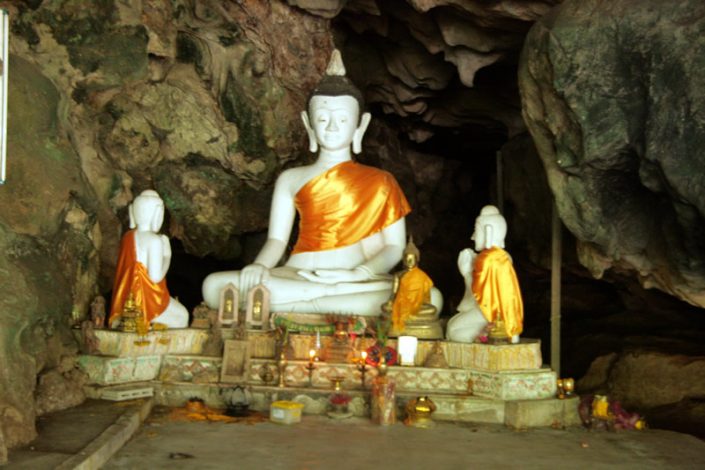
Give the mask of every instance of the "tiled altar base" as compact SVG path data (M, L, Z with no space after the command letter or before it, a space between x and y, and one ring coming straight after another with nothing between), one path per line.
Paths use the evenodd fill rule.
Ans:
M390 366L387 374L397 382L397 390L424 393L470 394L480 397L503 400L524 400L550 398L556 395L556 374L547 368L518 371L485 371L473 369L444 369L422 367ZM354 364L330 364L319 361L312 375L313 386L317 388L329 388L334 377L344 377L343 388L347 390L361 388L361 373ZM253 358L250 363L250 369L247 382L253 385L267 385L262 381L263 368L269 368L275 381L278 376L276 362ZM308 382L307 361L289 361L286 368L286 383L292 386L305 386ZM366 375L366 388L369 388L373 379L377 374L377 369L368 367Z
M209 330L186 328L153 332L141 337L135 333L128 333L112 330L95 330L99 345L98 355L124 357L133 357L160 354L200 355L204 344L210 337ZM520 343L515 345L509 344L494 345L478 343L467 344L440 340L449 368L480 369L492 371L539 369L543 363L541 354L540 341L532 339L522 339ZM255 358L273 358L275 354L275 338L273 332L253 330L248 332L250 355ZM315 346L315 335L291 334L289 337L295 360L308 360L310 350ZM432 340L419 340L415 365L422 366L436 341ZM375 344L373 338L357 338L354 345L358 352ZM321 342L324 349L332 340L332 336L321 336ZM223 339L232 335L232 329L223 329ZM388 345L396 348L396 339L389 339ZM73 330L80 340L81 330ZM142 344L139 340L145 340L149 344Z
M503 344L461 343L442 340L419 340L417 354L415 358L415 366L422 366L436 342L440 341L448 365L453 368L474 369L481 369L493 371L538 369L543 365L540 341L535 339L522 339L519 344ZM273 358L275 354L275 342L273 333L254 331L249 331L249 338L251 355L255 358ZM308 359L310 350L315 346L316 335L291 334L288 341L293 350L294 358L300 360ZM357 338L355 346L356 350L364 350L374 344L374 338ZM322 347L325 348L333 338L329 336L321 336ZM396 348L397 344L396 339L390 339L387 345Z
M473 369L460 369L390 366L388 374L396 381L398 390L423 393L472 394L479 397L507 400L520 400L550 398L556 394L556 377L554 372L546 368L521 371L485 371ZM89 376L89 384L109 385L157 379L163 382L180 383L219 383L222 358L217 357L186 355L120 357L80 356L79 363ZM333 364L318 361L311 377L314 388L325 389L331 386L333 378L342 377L344 389L361 389L361 373L358 367L352 364ZM249 366L249 372L246 380L249 385L268 385L263 380L265 369L269 370L273 382L279 377L275 361L263 359L251 359ZM289 361L286 368L286 383L292 386L306 386L308 382L307 361ZM377 374L376 368L367 367L365 388L369 388L373 379Z
M194 355L201 354L204 344L210 337L209 330L186 328L184 329L174 329L155 332L150 332L143 337L135 333L125 333L120 331L104 329L94 331L99 341L98 354L106 356L125 357L133 357L149 355L182 354L190 354ZM73 330L81 342L81 330ZM148 341L148 344L142 344L140 340Z
M580 424L577 408L578 397L562 400L554 398L538 400L505 401L465 395L454 395L438 393L425 394L438 406L433 418L440 421L451 421L504 424L516 428L524 428L548 426L571 426ZM272 402L279 400L291 400L304 404L304 413L310 415L325 414L327 410L327 400L333 391L329 389L314 389L298 387L281 388L266 386L253 386L251 409L259 411L268 411ZM155 404L173 407L182 407L190 398L197 397L203 399L208 406L219 408L225 407L220 394L221 386L213 384L173 384L157 382L137 384L153 386ZM352 398L349 408L356 416L365 417L369 416L369 391L355 390L345 390ZM404 406L410 400L419 396L418 393L398 391L396 395L397 399L397 414L400 421L404 416ZM100 398L101 391L115 387L87 386L85 391L90 398Z

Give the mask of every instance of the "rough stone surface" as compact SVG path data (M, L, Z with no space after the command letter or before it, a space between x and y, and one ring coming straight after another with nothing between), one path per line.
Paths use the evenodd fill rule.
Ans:
M702 119L705 100L704 58L705 5L699 1L680 0L675 2L645 1L636 9L632 1L568 0L536 24L530 32L522 54L520 77L524 116L545 167L563 221L578 240L579 260L598 278L608 270L633 272L645 287L655 287L703 308L705 304L705 192L702 184L702 170L705 159L705 123Z
M358 8L357 2L350 2L336 18L336 24L346 32L342 45L349 73L365 91L369 102L380 105L385 113L405 118L404 131L411 141L422 142L439 133L439 127L471 128L478 125L489 129L504 127L504 134L514 135L524 129L516 101L497 86L499 82L483 75L496 77L491 67L501 68L515 61L515 56L531 23L548 11L555 2L528 2L524 5L509 5L505 2L419 2L411 1L376 2L376 8ZM445 140L456 138L444 135Z
M587 375L578 384L582 390L594 390L606 392L615 398L621 400L625 406L646 409L678 403L687 399L700 398L705 394L705 356L673 355L642 350L625 351L617 357L610 355L597 358Z
M303 160L304 132L298 117L306 96L323 71L333 44L328 22L280 2L222 2L146 0L142 2L100 0L87 9L84 2L61 0L53 2L2 2L10 11L11 25L8 180L0 192L0 357L0 426L10 447L34 438L36 414L71 405L82 399L73 390L82 382L78 375L57 369L59 359L77 351L67 326L85 317L92 297L110 290L120 236L126 225L126 208L135 193L150 187L163 192L167 211L166 232L192 255L232 258L241 253L240 237L266 230L269 196L275 175L289 162Z
M541 161L530 137L526 132L512 138L501 148L502 166L504 175L503 190L505 201L504 214L509 227L507 244L512 247L512 256L524 258L539 266L551 268L551 229L552 197Z
M50 412L61 410L81 404L86 397L83 391L83 386L86 382L86 378L83 373L76 367L67 370L63 371L59 368L53 369L39 376L36 393L35 391L36 399L37 415L40 416Z
M13 117L8 124L8 178L0 193L0 345L2 361L0 369L0 421L8 447L27 441L35 436L34 420L37 412L33 396L39 371L56 367L59 358L76 350L68 330L71 312L85 312L95 291L98 266L96 251L100 241L93 193L81 170L79 159L66 138L58 130L59 92L38 67L18 56L12 56L13 76L9 86L9 112Z
M671 429L690 433L700 437L704 437L705 405L702 398L705 390L704 372L705 356L659 352L648 346L626 348L622 353L611 353L597 357L592 363L586 374L576 384L580 394L594 393L605 394L621 402L627 410L636 411L645 416L649 425L664 429Z

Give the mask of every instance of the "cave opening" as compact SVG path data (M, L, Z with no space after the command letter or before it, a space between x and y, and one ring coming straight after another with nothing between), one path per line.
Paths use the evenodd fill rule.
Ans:
M53 324L66 326L88 312L92 297L109 292L120 234L127 229L127 206L142 189L155 188L169 210L162 230L171 240L172 258L167 280L171 293L192 313L202 300L201 285L209 273L240 269L253 261L266 239L269 208L275 177L287 169L313 161L299 117L305 98L320 78L333 47L340 49L350 78L361 88L373 117L359 161L393 173L413 207L406 226L421 251L420 265L446 297L441 320L451 319L466 288L456 265L457 253L470 246L475 217L486 204L501 205L509 227L506 245L518 274L525 307L524 339L540 338L544 364L550 356L550 302L551 216L555 196L563 223L562 375L576 378L579 393L615 393L631 409L645 412L651 425L702 434L705 318L702 314L705 257L702 179L702 80L697 15L680 16L676 9L654 2L651 9L634 9L629 1L594 2L595 14L576 0L486 1L385 0L229 2L156 0L147 2L103 2L100 21L75 2L10 1L13 34L10 137L14 180L1 188L0 237L8 267L2 316L10 395L4 426L21 415L24 442L31 438L36 410L68 402L51 383L81 385L54 364L78 357L74 342L58 343ZM339 5L334 12L299 5Z

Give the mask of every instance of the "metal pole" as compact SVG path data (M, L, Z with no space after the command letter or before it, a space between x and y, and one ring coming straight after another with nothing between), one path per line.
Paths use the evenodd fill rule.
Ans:
M9 15L7 10L0 9L0 59L2 68L0 79L0 184L4 184L6 179L6 161L7 139L7 122L8 82L8 54L9 32Z
M503 174L502 155L501 151L496 151L496 175L497 197L497 207L502 215L504 213L504 202L503 179Z
M552 211L552 250L551 273L551 367L560 378L560 350L561 346L560 342L561 320L561 269L562 247L562 226L555 201L554 199Z

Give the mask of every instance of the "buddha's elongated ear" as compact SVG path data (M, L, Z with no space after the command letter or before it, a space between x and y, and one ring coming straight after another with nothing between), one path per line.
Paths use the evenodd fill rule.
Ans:
M365 133L371 120L371 114L368 112L364 112L360 120L360 124L354 132L353 137L352 145L352 149L355 154L360 154L362 150L362 140Z
M495 245L495 242L493 238L493 227L489 223L484 226L485 232L485 249L488 249Z
M129 223L130 230L136 228L136 223L134 214L134 210L133 203L130 203L128 207Z
M164 215L164 208L163 204L157 204L154 209L154 211L151 223L151 230L154 232L159 232L163 223Z
M309 117L307 111L301 111L301 117L308 136L309 142L309 150L313 153L318 152L318 144L316 135L314 130L310 124Z

